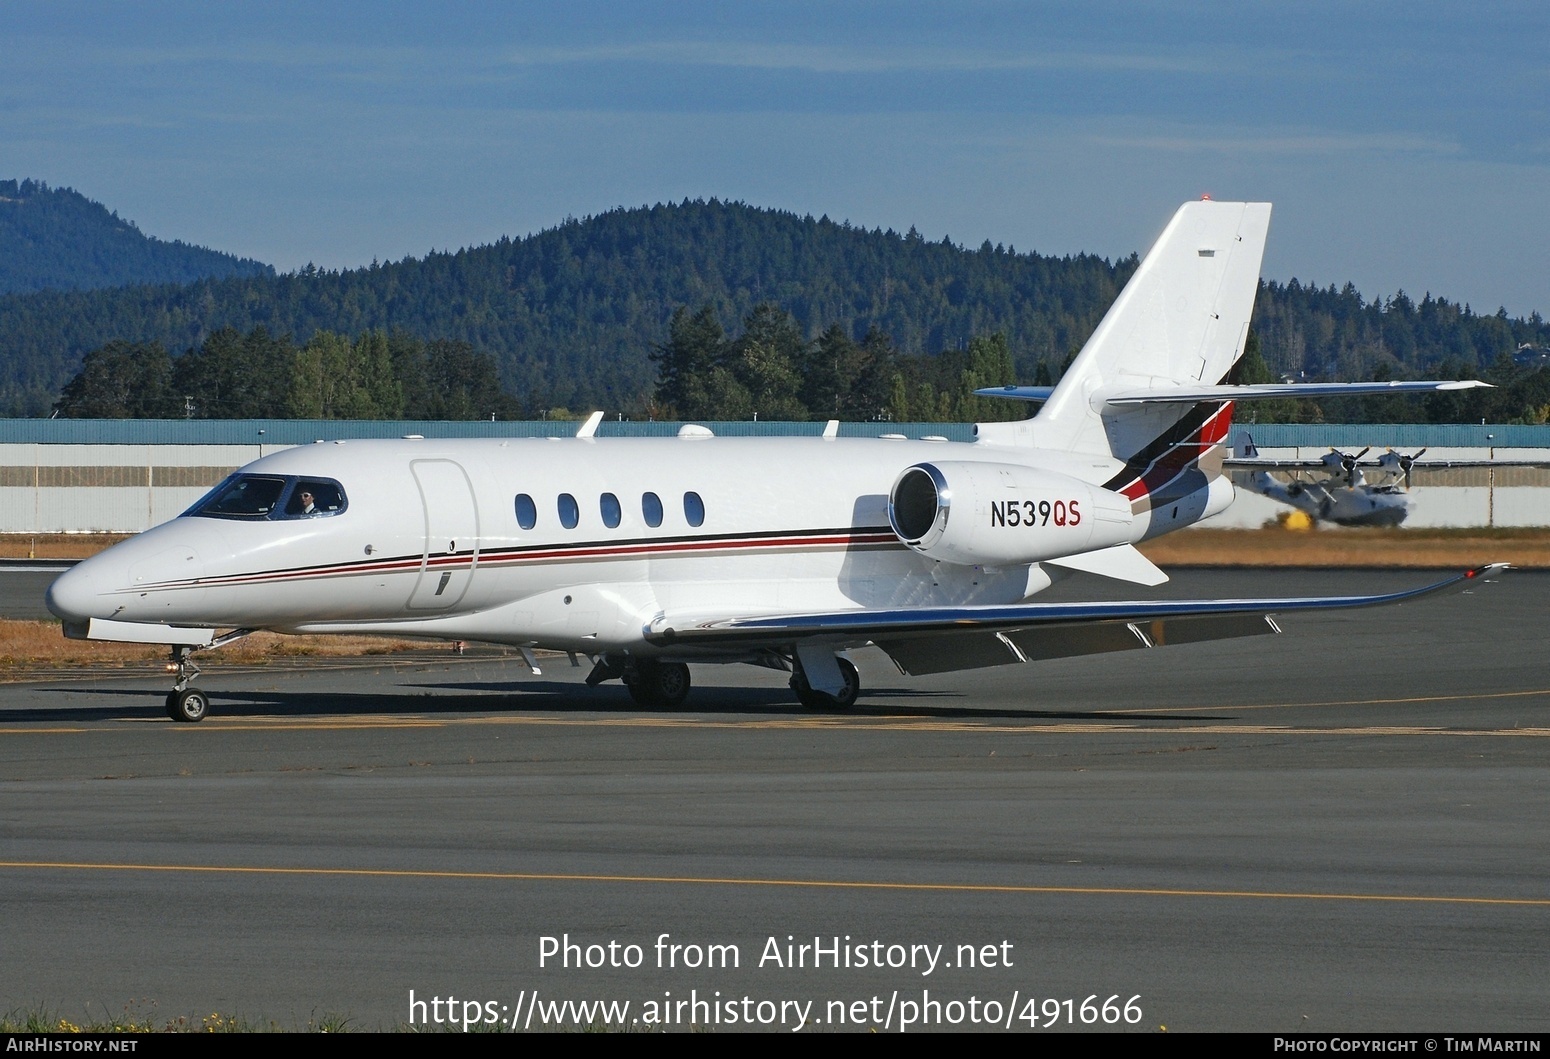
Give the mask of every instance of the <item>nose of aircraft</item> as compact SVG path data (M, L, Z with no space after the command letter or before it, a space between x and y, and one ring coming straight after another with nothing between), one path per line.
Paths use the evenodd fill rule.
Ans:
M108 601L106 593L119 586L112 583L99 556L81 562L56 578L45 594L45 604L51 612L66 622L80 622L93 617L108 618L116 606Z
M198 601L203 591L196 584L204 569L194 546L199 540L193 531L176 520L130 539L78 564L54 580L44 598L49 610L66 622L83 622L91 618L131 621L167 621L186 617L180 612Z

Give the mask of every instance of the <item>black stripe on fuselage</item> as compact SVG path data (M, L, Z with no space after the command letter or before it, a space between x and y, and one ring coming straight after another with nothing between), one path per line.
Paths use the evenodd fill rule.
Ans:
M629 560L682 557L728 549L815 547L873 548L903 546L889 527L846 527L821 529L609 539L538 544L433 554L415 553L379 559L264 570L136 586L136 591L230 585L276 580L342 576L465 566L493 566L532 560L559 562Z

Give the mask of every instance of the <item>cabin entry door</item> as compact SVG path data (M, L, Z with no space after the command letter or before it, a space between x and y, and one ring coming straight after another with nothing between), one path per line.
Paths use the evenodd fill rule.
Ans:
M478 557L479 533L477 505L471 483L464 469L455 461L443 459L414 460L411 467L421 497L424 516L425 542L419 578L408 604L409 610L430 611L449 609L459 602L468 589Z

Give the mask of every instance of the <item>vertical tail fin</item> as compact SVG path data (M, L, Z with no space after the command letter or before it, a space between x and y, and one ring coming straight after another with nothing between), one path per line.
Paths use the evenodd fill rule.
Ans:
M1185 419L1211 418L1224 435L1227 409L1172 403L1106 406L1104 393L1218 383L1242 353L1253 308L1271 211L1269 203L1234 203L1203 200L1183 205L1157 240L1036 417L1019 432L982 424L980 437L1061 450L1098 453L1129 461L1186 426Z

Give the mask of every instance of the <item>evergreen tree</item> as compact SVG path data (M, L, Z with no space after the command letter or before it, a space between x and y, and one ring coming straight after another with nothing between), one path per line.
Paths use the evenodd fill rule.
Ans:
M87 354L81 370L64 388L54 407L57 414L67 418L146 418L175 416L180 403L171 395L172 361L165 349L158 343L131 343L116 341Z
M710 400L706 390L712 370L723 363L727 353L724 332L713 307L707 304L691 316L686 307L680 306L674 312L669 324L667 341L653 349L652 358L658 365L657 399L664 408L666 415L689 419L709 418Z

